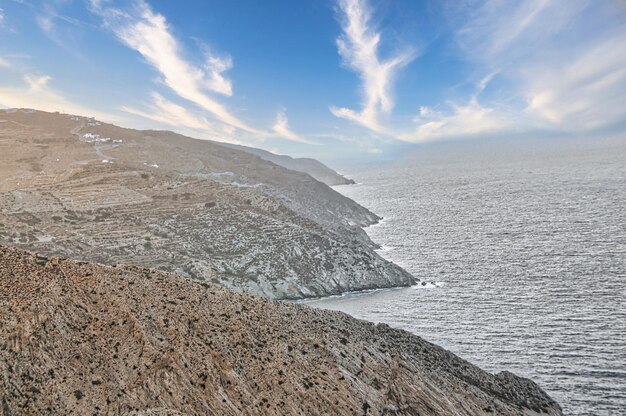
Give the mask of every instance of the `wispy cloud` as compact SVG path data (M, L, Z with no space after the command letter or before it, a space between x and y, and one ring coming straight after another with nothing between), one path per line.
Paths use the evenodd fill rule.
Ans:
M138 109L131 106L124 106L122 110L135 115L180 128L194 129L203 133L204 137L210 136L213 131L216 139L232 142L240 142L235 137L235 129L241 130L256 140L262 140L267 137L279 137L289 140L309 144L315 143L290 130L284 109L279 112L272 131L265 131L251 126L237 117L223 104L217 101L211 94L219 94L229 97L233 95L232 81L224 74L233 67L233 59L227 55L218 55L208 48L203 46L205 56L204 65L198 66L185 58L181 44L174 36L166 18L162 15L154 12L144 0L136 0L131 10L123 10L108 6L111 3L100 0L91 0L91 10L103 18L105 26L115 34L124 44L140 53L147 62L161 74L163 83L180 98L194 104L212 116L215 120L211 122L186 107L167 100L159 94L152 93L152 102L147 109Z
M421 108L420 115L415 118L417 126L414 132L399 135L399 138L409 141L426 141L435 139L448 138L470 137L499 132L511 127L510 122L506 114L497 109L483 106L474 97L469 103L462 105L448 103L449 110L445 112L434 111L425 106Z
M194 103L211 114L219 121L250 133L259 134L260 132L235 116L224 106L206 92L211 91L227 95L232 95L231 83L221 74L232 66L232 61L210 56L205 69L198 67L184 58L180 44L172 34L166 19L163 15L154 12L144 0L136 0L131 11L122 11L108 6L104 1L91 1L92 10L103 18L105 23L124 44L140 53L163 77L163 83L180 97Z
M444 110L436 110L426 106L420 107L420 112L413 120L416 125L414 131L399 134L399 138L409 141L424 141L447 138L474 137L480 135L488 135L514 128L509 108L497 103L486 106L479 101L480 94L485 90L490 82L498 73L492 72L478 81L475 85L475 90L467 102L462 104L452 101L446 103Z
M356 122L374 131L378 131L382 129L379 118L380 113L390 113L394 105L392 94L393 81L399 69L413 60L416 54L414 50L407 50L401 51L384 60L379 57L380 50L381 33L377 31L372 21L370 8L366 0L339 0L343 33L337 40L338 51L345 65L358 74L361 79L363 105L361 111L356 111L346 108L331 107L331 111L335 116Z
M38 92L44 90L49 81L53 78L47 75L37 76L26 74L23 78L29 87L29 92L33 93L34 92Z
M124 122L125 120L114 114L99 111L95 109L80 104L66 97L49 85L52 78L47 75L24 74L23 79L24 83L22 85L0 86L0 105L12 108L33 108L46 111L60 111L73 114L96 117L103 121L114 122Z
M224 72L232 68L233 65L231 57L221 57L214 55L210 52L207 52L205 68L208 71L206 84L209 89L218 93L228 96L232 96L233 93L231 80L223 76Z
M240 139L235 136L235 129L231 126L222 123L216 124L209 121L204 116L170 100L155 92L151 92L151 97L152 101L146 104L140 109L130 106L122 106L121 110L129 114L157 123L156 127L170 129L186 135L200 139L208 139L237 144L244 144ZM138 128L155 128L154 124L147 125L136 120L132 120Z
M186 108L168 100L156 92L151 93L152 103L148 105L147 111L137 109L130 106L122 106L122 110L128 113L159 122L160 123L175 127L184 126L193 129L212 131L216 127L205 118L192 113Z
M297 134L290 130L288 123L288 119L284 108L277 113L276 121L273 127L273 130L279 137L293 141L298 142L309 144L317 144Z
M46 37L69 55L86 65L90 64L89 59L85 56L81 46L81 39L85 29L88 25L80 20L62 13L61 8L69 3L65 2L45 2L39 5L35 5L27 2L18 1L18 3L31 9L35 15L35 19L37 26Z
M52 34L55 28L54 22L53 24L52 20L52 16L38 16L36 19L37 24L42 31L47 34Z
M610 126L615 123L626 121L626 109L624 105L626 98L626 27L613 36L602 40L596 45L580 53L570 62L562 66L556 71L546 67L540 72L524 73L524 92L528 105L527 110L554 125L567 130L591 130Z
M544 127L559 131L590 131L609 127L614 124L626 121L626 109L621 103L626 95L626 25L623 17L626 12L626 3L608 2L599 4L590 0L571 2L560 0L533 0L517 3L486 1L463 18L464 23L455 28L456 38L467 60L476 64L478 69L487 72L497 69L503 79L508 81L507 89L510 100L520 100L516 115L508 120L511 128L542 123Z

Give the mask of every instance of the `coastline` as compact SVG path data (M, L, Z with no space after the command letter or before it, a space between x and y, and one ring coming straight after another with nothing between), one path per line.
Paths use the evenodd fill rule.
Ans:
M405 286L379 287L381 288L368 289L353 291L343 292L339 294L317 297L313 297L293 300L292 302L298 304L305 304L322 300L329 299L343 298L353 296L365 295L377 292L398 290L417 287L422 285L420 284Z

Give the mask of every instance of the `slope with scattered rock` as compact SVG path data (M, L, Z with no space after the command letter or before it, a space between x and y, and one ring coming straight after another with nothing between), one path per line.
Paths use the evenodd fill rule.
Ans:
M0 246L0 407L5 415L135 414L140 415L301 415L489 415L561 415L560 407L533 382L506 372L494 376L446 351L404 331L360 321L338 312L315 310L306 306L235 293L218 286L180 278L172 274L129 266L111 267L46 257Z
M415 284L415 279L404 270L380 257L362 228L378 221L376 215L306 174L289 170L251 154L207 141L196 140L169 132L126 129L87 118L55 113L19 110L0 113L0 167L0 242L44 253L109 264L126 263L172 271L187 277L222 284L233 289L277 298L290 299L323 296L358 290Z

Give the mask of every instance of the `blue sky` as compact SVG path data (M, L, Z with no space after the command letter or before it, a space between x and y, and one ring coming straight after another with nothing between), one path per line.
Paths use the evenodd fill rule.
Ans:
M176 1L134 0L121 2L109 0L0 0L0 106L25 107L89 115L127 127L168 129L199 138L234 142L298 156L311 156L326 159L389 159L420 143L456 140L571 137L601 138L626 134L626 2L619 0L538 0L516 1L469 0L439 1L397 0L234 0Z

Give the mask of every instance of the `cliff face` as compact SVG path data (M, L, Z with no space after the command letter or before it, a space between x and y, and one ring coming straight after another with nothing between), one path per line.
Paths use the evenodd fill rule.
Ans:
M507 373L491 375L448 352L406 332L359 321L344 314L235 293L215 285L203 284L162 272L134 267L107 267L54 258L49 259L12 248L0 247L0 405L5 415L72 414L215 415L297 414L332 415L486 415L561 414L559 406L532 382Z
M298 298L336 294L347 291L414 284L415 279L399 267L384 260L373 250L374 246L361 228L377 221L376 215L306 174L286 169L246 152L168 132L129 130L76 116L20 111L0 113L0 170L0 242L44 253L110 264L125 263L157 268L200 280L219 283L234 289L275 298Z

